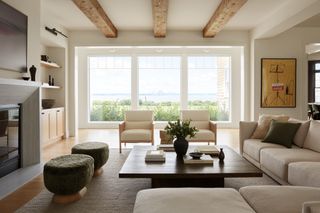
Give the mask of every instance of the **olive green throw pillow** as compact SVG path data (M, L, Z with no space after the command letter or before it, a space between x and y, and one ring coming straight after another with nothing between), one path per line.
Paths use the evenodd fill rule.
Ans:
M299 123L293 123L281 122L273 120L272 119L271 124L266 136L265 137L262 141L262 142L266 142L271 143L282 145L287 147L290 148L292 147L293 140L297 131L301 124Z

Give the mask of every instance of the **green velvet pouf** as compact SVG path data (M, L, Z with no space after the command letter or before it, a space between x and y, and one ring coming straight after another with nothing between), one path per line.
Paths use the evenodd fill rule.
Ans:
M107 161L109 157L109 149L108 144L99 142L86 142L88 143L83 143L73 146L72 151L73 154L84 154L89 155L94 158L94 169L96 170L102 167Z
M45 164L43 173L44 177L44 183L47 189L51 192L55 194L62 195L68 195L73 194L78 192L90 182L93 175L94 169L94 160L91 156L82 154L75 154L73 155L66 155L62 156L52 159Z

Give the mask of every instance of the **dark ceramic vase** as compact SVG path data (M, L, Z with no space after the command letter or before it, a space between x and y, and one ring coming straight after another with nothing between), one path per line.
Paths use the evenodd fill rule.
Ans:
M177 155L178 156L183 156L187 153L188 147L188 141L184 138L177 138L176 140L175 138L174 144L174 148Z
M30 72L31 77L31 81L35 81L36 71L37 70L35 66L33 65L32 65L29 70Z
M219 156L218 157L220 161L223 161L225 157L225 155L223 151L223 148L220 148Z

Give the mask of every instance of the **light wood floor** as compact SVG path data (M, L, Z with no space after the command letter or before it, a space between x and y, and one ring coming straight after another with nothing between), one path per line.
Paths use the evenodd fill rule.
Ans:
M51 145L47 146L42 149L42 161L45 162L55 157L66 154L70 154L72 146L76 144L85 142L90 141L98 141L108 143L110 148L119 148L118 129L80 129L77 137L74 137L62 140ZM0 212L3 213L9 212L13 212L18 209L38 194L44 187L42 174L38 176L11 194L0 201ZM218 131L217 140L219 145L227 145L238 151L239 148L238 129L219 129ZM160 144L159 132L158 130L155 130L155 145ZM137 144L127 144L126 148L130 148Z

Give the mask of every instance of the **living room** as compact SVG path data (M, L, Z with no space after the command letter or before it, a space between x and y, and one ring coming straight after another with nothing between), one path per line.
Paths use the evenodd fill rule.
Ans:
M208 129L215 135L213 140L195 140L203 133L197 132L189 147L209 144L225 147L225 165L231 156L248 165L246 175L240 178L239 172L234 172L233 176L225 177L222 187L237 189L250 185L305 185L297 181L292 184L288 178L273 172L261 161L262 151L257 160L246 148L243 129L253 132L250 122L258 121L261 115L284 115L290 118L305 121L311 119L315 126L317 110L308 110L308 104L316 106L320 99L317 76L320 46L320 2L316 0L255 1L235 0L196 1L188 0L119 1L93 0L80 1L26 0L2 0L0 19L20 27L22 37L11 36L5 29L4 24L0 25L0 41L4 49L1 54L0 67L1 106L14 105L12 112L19 117L19 160L17 168L0 178L0 208L7 212L19 210L23 212L42 211L85 211L130 212L141 212L140 205L145 200L136 200L139 190L152 188L159 178L147 177L139 173L131 174L126 159L132 159L138 148L165 143L165 128L169 122L186 117L191 118L191 124L195 124L202 115L188 115L188 111L208 111ZM107 145L109 158L103 167L104 172L91 180L87 187L87 193L78 201L65 205L51 202L53 195L44 179L44 164L57 157L70 154L73 147L87 142L99 142ZM152 112L152 140L121 140L121 123L131 116L126 111L135 113L140 110ZM283 64L291 68L284 85L282 84ZM106 199L105 203L97 201L86 209L82 208L99 197ZM16 53L6 44L18 44L20 52ZM157 203L152 203L157 207L153 212L164 211ZM253 204L248 202L254 212L261 212ZM213 172L218 165L218 158L214 158ZM271 80L272 91L264 90ZM224 212L223 200L217 206ZM170 160L171 153L167 153L166 162ZM206 178L213 176L206 172ZM320 198L307 201L320 201ZM146 114L138 116L141 120ZM311 144L308 149L315 150ZM314 126L310 125L309 133ZM148 168L143 168L145 174Z

